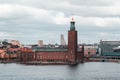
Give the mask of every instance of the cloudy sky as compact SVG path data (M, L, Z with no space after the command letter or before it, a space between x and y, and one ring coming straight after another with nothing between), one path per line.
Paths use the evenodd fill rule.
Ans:
M37 43L38 40L44 40L44 43L48 44L49 43L59 43L60 41L60 34L64 34L65 39L67 42L67 31L69 30L71 17L74 16L76 23L76 28L78 31L78 42L81 43L97 43L101 40L120 40L120 0L0 0L0 39L3 40L3 39L18 40L25 44L33 43Z

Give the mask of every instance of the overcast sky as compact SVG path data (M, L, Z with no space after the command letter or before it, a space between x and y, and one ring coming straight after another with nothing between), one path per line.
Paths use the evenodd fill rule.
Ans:
M0 0L0 38L1 40L5 39L18 40L25 44L33 43L37 43L38 40L44 40L44 43L48 44L49 43L60 43L60 34L64 34L65 39L67 42L67 33L69 29L70 25L70 20L72 16L74 16L76 23L76 28L78 31L78 42L81 43L97 43L101 40L120 40L120 0Z

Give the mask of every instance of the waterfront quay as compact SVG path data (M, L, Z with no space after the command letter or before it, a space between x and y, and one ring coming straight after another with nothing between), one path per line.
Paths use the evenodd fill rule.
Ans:
M85 62L118 62L119 63L120 62L120 58L119 57L109 56L105 57L107 56L101 56L97 57L91 57L87 58L89 57L85 58Z

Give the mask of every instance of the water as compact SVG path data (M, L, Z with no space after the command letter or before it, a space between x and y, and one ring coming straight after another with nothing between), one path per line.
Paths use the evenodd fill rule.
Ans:
M71 67L73 66L63 65L36 65L38 66L28 65L12 64L0 64L0 80L120 80L120 64L118 63L101 62L87 62L89 63L80 64L77 66Z

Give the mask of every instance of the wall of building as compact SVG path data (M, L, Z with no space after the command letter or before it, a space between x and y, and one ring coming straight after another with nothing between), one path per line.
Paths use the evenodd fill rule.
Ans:
M87 57L93 56L96 55L96 51L97 53L96 49L89 49L84 51L84 56Z
M62 52L56 51L51 51L53 52L47 51L43 51L33 52L31 49L27 48L22 48L21 51L22 51L20 57L20 61L26 62L31 61L47 62L68 62L69 61L68 58L68 51L60 51ZM84 50L82 47L82 51L77 52L77 60L78 62L82 62L84 57L83 58L84 54L84 53L83 49Z
M50 61L48 62L53 61L67 61L67 56L68 58L67 53L68 52L36 52L35 55L36 56L35 59L37 61Z
M5 58L5 54L6 54L5 50L1 49L0 50L0 59L4 59Z
M0 52L0 59L5 60L12 60L20 58L19 57L19 53L18 55L19 49L10 49L12 48L5 50L1 49Z
M68 57L69 63L74 63L72 64L76 63L77 55L77 48L78 50L77 45L77 31L73 30L69 30L71 31L68 31Z

